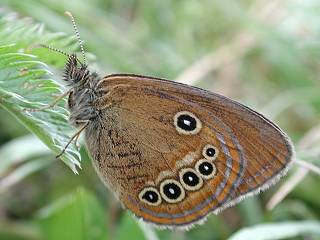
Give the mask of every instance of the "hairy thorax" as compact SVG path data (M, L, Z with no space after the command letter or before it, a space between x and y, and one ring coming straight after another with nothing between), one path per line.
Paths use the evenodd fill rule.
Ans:
M99 112L94 106L94 102L98 97L94 90L95 89L87 88L86 87L81 89L75 88L70 92L68 100L68 107L70 111L70 116L69 121L76 127L88 121L92 120L98 116Z

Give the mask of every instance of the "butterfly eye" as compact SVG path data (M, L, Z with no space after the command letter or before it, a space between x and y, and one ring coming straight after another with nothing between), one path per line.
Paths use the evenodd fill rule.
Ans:
M190 168L185 168L187 169L183 169L179 172L180 180L180 181L185 189L188 190L192 191L197 190L201 188L203 184L203 180L195 170Z
M202 126L202 125L199 119L193 114L187 111L181 111L183 112L178 112L174 117L174 124L177 131L182 134L188 135L192 135L196 134L201 130Z
M205 159L200 159L196 164L195 168L201 175L204 179L209 179L214 177L216 173L216 168L214 164Z
M213 160L215 160L217 158L219 151L217 148L209 144L207 144L203 149L202 153L205 158L212 161Z
M168 180L164 180L160 185L160 191L161 195L164 199L166 201L169 203L175 203L179 202L184 199L185 195L184 189L183 189L181 184L177 181L172 179L166 179Z
M160 204L161 202L161 198L159 193L158 190L153 187L147 187L142 190L139 195L140 200L150 205L156 206Z

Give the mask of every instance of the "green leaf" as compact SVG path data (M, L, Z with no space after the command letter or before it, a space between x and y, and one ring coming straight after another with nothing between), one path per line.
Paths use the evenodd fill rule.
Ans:
M39 224L44 236L44 239L51 240L107 240L107 228L106 217L104 213L104 210L97 201L92 194L81 188L80 188L73 193L58 200L51 205L41 210L38 215L39 219Z
M312 221L298 221L296 222L287 222L267 224L263 224L248 228L244 228L240 230L230 237L229 240L246 240L250 239L261 240L284 239L303 235L307 235L314 234L320 236L320 222Z
M46 155L50 153L48 149L39 139L31 135L27 135L22 137L16 138L1 146L0 149L0 178L16 165L20 165L22 164L31 158L38 157Z
M24 108L38 108L50 103L58 96L62 94L62 87L58 82L54 80L51 71L44 62L50 62L51 60L48 49L38 49L39 43L47 44L51 44L58 47L67 44L73 49L70 43L70 38L59 34L54 34L44 31L43 26L39 24L27 24L25 19L19 20L4 16L0 21L0 105L11 114L30 131L34 134L56 154L60 153L70 139L70 135L76 130L68 124L68 111L63 107L65 103L63 101L52 109L37 112L23 111ZM75 146L70 145L61 159L77 174L77 167L80 167L80 155ZM60 56L60 58L54 58L56 65L63 65L65 59Z

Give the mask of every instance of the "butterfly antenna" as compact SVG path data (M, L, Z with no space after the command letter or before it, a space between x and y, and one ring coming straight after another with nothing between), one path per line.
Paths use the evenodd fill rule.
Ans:
M41 44L40 45L41 47L49 49L49 50L57 52L66 56L70 58L71 56L71 55L59 49L53 47L49 45Z
M65 13L70 19L73 25L73 26L75 33L76 36L82 53L83 59L85 65L87 64L86 61L85 53L82 40L81 39L76 23L74 18L72 14L68 11L65 12Z

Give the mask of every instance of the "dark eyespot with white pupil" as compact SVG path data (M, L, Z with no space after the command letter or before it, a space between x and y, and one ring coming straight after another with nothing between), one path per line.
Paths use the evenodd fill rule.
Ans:
M198 169L201 174L205 176L208 176L213 173L214 169L213 165L211 164L213 163L207 162L201 162L203 163L199 164Z
M193 187L198 185L200 181L199 177L193 172L189 171L188 171L184 173L182 177L183 181L186 185L191 186Z
M185 197L185 192L180 182L174 179L165 179L167 180L163 180L160 184L160 193L163 199L168 203L177 203L182 201Z
M143 202L149 205L154 206L158 206L162 201L160 194L156 188L152 186L148 186L150 187L145 187L139 194L139 199Z
M194 169L192 168L184 168L180 170L179 173L180 182L185 189L189 191L195 191L199 189L203 186L203 181L200 174Z
M211 157L215 156L216 152L217 151L213 148L208 148L206 151L206 155L210 157Z
M176 113L176 115L174 117L174 125L178 133L186 135L194 135L200 132L202 125L201 121L192 113L187 111L183 111Z
M157 203L159 199L159 198L158 194L155 191L149 190L145 192L142 196L142 198L148 202L153 203Z
M211 161L215 160L218 156L219 152L218 148L210 144L206 144L208 145L205 145L203 149L202 154L206 159Z
M197 126L197 122L196 119L191 116L186 114L181 114L177 119L177 123L178 127L186 131L191 131L195 130Z
M179 198L181 194L181 192L182 192L180 187L174 183L168 183L163 186L163 193L170 199L174 200Z

